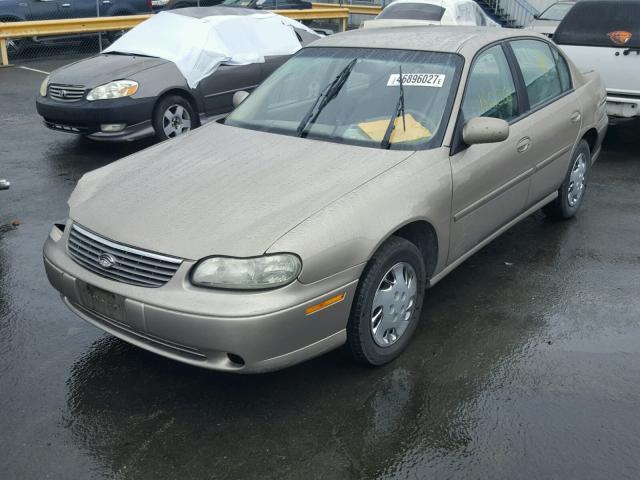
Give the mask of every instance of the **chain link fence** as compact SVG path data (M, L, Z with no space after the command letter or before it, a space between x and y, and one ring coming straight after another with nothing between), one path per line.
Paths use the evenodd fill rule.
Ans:
M153 12L152 0L11 0L0 2L0 22L53 20L144 14L149 14ZM98 53L120 36L124 32L106 32L102 33L92 33L11 39L7 41L7 49L10 61L14 62L32 59L54 57L80 57L93 55Z

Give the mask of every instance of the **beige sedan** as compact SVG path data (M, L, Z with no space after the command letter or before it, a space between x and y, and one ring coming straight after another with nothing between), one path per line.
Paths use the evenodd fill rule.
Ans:
M501 233L540 208L556 219L572 218L582 204L591 166L599 154L607 126L606 93L597 74L582 75L547 38L517 30L456 27L409 27L356 31L327 37L298 52L249 96L236 94L237 109L222 124L216 123L138 153L84 176L71 196L69 221L53 227L43 250L48 278L71 310L93 325L142 348L195 366L234 372L258 372L283 368L346 344L358 362L380 366L400 355L418 326L425 291Z

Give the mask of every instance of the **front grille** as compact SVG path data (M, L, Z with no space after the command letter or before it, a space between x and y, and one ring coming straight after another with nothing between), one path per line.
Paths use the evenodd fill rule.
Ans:
M145 287L160 287L169 281L182 263L182 259L145 251L119 244L104 238L74 223L71 229L68 244L68 250L72 258L79 264L91 271L103 277L120 282Z
M47 127L51 129L61 131L80 134L86 134L90 133L90 129L86 127L70 125L58 122L45 119L44 122Z
M84 97L86 90L84 86L73 85L55 84L49 84L48 91L51 98L61 101L72 102L80 100Z

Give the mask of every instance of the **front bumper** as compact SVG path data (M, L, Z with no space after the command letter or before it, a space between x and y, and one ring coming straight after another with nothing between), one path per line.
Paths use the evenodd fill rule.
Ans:
M346 341L346 326L361 267L353 268L322 281L307 285L296 282L280 289L258 292L225 292L194 287L187 281L187 275L195 262L185 260L172 279L160 288L139 287L106 279L83 268L70 258L66 250L67 233L58 240L49 236L44 247L44 264L49 281L61 294L66 305L81 318L109 333L137 346L172 359L204 368L241 373L253 373L277 370L306 360L338 347ZM84 305L80 287L82 282L110 292L121 298L124 306L124 320L118 321L91 310ZM307 308L341 293L346 293L343 301L309 315L304 314Z
M74 102L66 102L54 100L49 97L43 97L39 96L36 101L37 112L43 117L46 126L54 130L84 135L97 140L109 140L126 141L139 139L154 134L151 122L155 101L155 97L139 98L128 97L117 99L92 101L82 100ZM100 126L104 124L126 124L125 128L118 132L102 132Z

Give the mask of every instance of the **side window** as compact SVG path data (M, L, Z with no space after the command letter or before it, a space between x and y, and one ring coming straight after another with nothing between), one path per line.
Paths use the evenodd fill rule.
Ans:
M570 71L565 59L558 51L556 48L551 48L556 64L559 73L561 85L563 92L570 90L572 87L572 83Z
M475 117L491 117L503 119L509 121L518 116L519 110L515 86L510 68L501 46L497 45L480 54L472 66L468 80L462 109L465 120Z
M562 87L560 75L556 63L555 59L549 46L544 42L533 40L518 40L511 43L512 48L523 75L529 100L530 106L533 109L545 103L562 94L564 90Z

